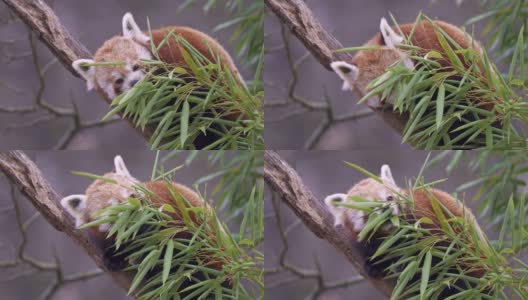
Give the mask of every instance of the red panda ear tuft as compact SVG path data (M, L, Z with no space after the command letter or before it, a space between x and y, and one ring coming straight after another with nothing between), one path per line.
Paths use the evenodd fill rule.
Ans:
M381 168L380 178L382 179L383 183L390 184L396 186L396 184L391 172L390 168L387 164L383 164Z
M125 164L123 159L120 155L116 155L114 159L114 166L117 174L126 176L131 177L132 177Z
M388 23L385 18L381 18L380 25L380 30L382 37L383 42L388 48L392 49L396 49L396 45L397 45L401 44L404 40L402 36L396 33Z
M78 60L73 61L72 66L78 73L80 75L86 80L87 84L87 90L89 91L93 89L94 88L95 80L95 67L93 66L89 66L89 64L91 64L95 63L95 61L91 59L78 59Z
M130 38L139 43L145 45L149 43L150 42L150 38L146 34L142 32L137 24L134 19L133 16L130 12L128 12L123 16L122 23L123 36L127 38Z

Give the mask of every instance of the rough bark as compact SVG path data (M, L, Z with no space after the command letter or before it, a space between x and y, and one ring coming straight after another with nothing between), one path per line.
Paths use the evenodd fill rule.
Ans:
M353 55L348 52L338 53L334 51L345 47L323 27L314 16L312 12L303 0L264 0L267 6L291 31L304 45L325 69L331 70L330 63L337 60L351 61ZM406 122L406 118L402 117L399 113L394 112L390 109L368 106L387 123L386 124L401 134Z
M97 266L106 271L119 285L128 290L132 277L131 273L115 272L109 272L106 268L103 261L103 251L94 244L83 231L76 229L72 218L64 211L59 202L61 198L57 193L50 185L34 162L30 159L21 151L9 151L5 152L0 152L0 169L19 190L24 195L30 200L33 205L50 224L57 230L63 232L67 235L75 242L93 259Z
M44 44L45 44L66 69L75 76L80 77L78 73L72 68L72 61L82 58L89 58L93 55L87 50L85 46L72 37L68 30L64 27L52 9L43 0L2 0L30 29L39 39ZM143 131L135 126L129 119L123 118L148 141L153 132L152 128L147 128ZM109 104L113 101L104 94L99 92L101 98Z
M293 211L314 234L330 243L349 260L352 265L379 290L389 297L393 288L393 282L376 278L369 277L365 265L367 258L364 247L353 238L350 232L346 231L341 227L334 227L332 217L325 207L321 199L316 199L310 191L304 184L297 172L292 168L274 151L266 150L264 156L265 167L264 170L264 177L266 182L274 192L278 194L282 201L290 207Z

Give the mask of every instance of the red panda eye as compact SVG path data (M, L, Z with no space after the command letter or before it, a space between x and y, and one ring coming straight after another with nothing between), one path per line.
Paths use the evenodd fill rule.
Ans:
M132 69L134 71L136 71L140 68L139 65L138 66L137 64L133 66Z
M124 80L121 78L117 79L113 82L118 85L119 85L123 84Z

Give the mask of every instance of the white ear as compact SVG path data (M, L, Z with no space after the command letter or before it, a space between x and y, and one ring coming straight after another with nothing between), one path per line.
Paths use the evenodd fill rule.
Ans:
M127 168L124 162L124 161L120 155L116 155L114 159L114 163L115 169L117 174L126 176L131 177L132 177Z
M385 44L388 48L395 49L397 44L398 45L400 44L404 41L403 37L396 33L388 23L385 18L381 18L380 25L380 31L383 37Z
M76 227L79 227L84 224L83 211L86 207L87 196L80 194L74 194L61 199L61 205L65 208L67 212L75 218L76 222Z
M128 11L123 17L122 22L123 36L126 37L131 38L138 42L142 44L147 44L150 40L149 36L143 33L135 21L132 14Z
M404 40L404 38L393 30L391 26L388 23L385 18L381 18L380 25L380 31L383 37L386 46L390 49L396 49L396 46L402 44ZM404 52L399 52L402 60L406 68L410 69L414 69L414 63Z
M396 186L396 184L391 172L390 168L388 165L384 164L381 168L381 172L380 176L382 180L384 183L388 183L393 185Z
M328 196L324 199L324 201L328 208L330 212L334 217L334 226L336 226L344 224L345 215L344 208L340 207L334 205L334 202L346 202L349 195L340 193L335 193L337 194L332 194Z
M86 80L87 84L87 90L89 91L94 88L95 76L95 71L94 66L86 66L86 64L91 64L95 63L95 61L91 59L77 59L79 60L75 60L72 64L72 67Z
M359 70L356 66L347 63L343 61L336 61L331 63L331 67L344 82L342 88L344 90L352 90L355 82L359 74Z
M396 45L401 45L403 42L403 37L395 32L389 24L385 18L381 18L380 25L380 31L386 46L390 49L396 49ZM409 69L414 69L414 63L404 52L399 52L404 66Z

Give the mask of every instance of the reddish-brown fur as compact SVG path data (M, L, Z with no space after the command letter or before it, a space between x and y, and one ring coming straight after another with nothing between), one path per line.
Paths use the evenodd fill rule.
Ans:
M387 49L365 50L358 51L351 62L358 67L360 71L358 79L355 85L355 90L359 91L360 97L366 94L366 87L370 81L380 76L385 72L387 68L400 59L400 55L395 50L386 48ZM422 21L416 26L411 38L411 43L416 46L422 48L426 51L434 50L440 53L444 52L438 40L435 27L428 21ZM435 21L434 23L463 48L470 48L474 47L479 53L481 48L470 36L457 27L448 23L441 21ZM400 34L400 30L408 38L415 24L411 23L409 24L401 24L399 30L397 26L392 27L395 32ZM373 38L368 41L365 45L372 46L385 46L381 33L378 32ZM460 54L458 58L463 58Z
M199 52L213 63L221 64L223 68L228 68L235 80L238 80L240 84L243 84L240 74L231 57L223 47L214 39L204 33L188 27L174 26L170 26L144 33L147 35L151 34L153 43L157 48L165 39L166 43L156 52L160 60L166 63L182 66L186 64L181 51L181 46L173 36L181 36ZM239 118L241 112L233 112L224 116L228 119L234 121ZM166 38L169 34L171 37L167 39ZM150 45L146 46L150 49Z
M440 221L438 219L432 205L432 201L435 199L439 202L440 206L448 210L453 216L444 211L444 215L446 219L450 219L453 217L461 217L465 219L468 224L473 224L474 229L481 240L484 241L485 236L471 211L458 200L454 198L449 194L437 189L422 189L418 190L414 190L412 196L414 203L413 207L406 210L408 214L407 218L419 220L419 218L426 217L433 221L432 227L423 222L421 226L432 229L439 228ZM478 267L474 267L466 273L471 276L480 278L486 274L488 267L484 264ZM457 232L468 228L455 228L454 229L457 233L462 234L462 232ZM445 246L447 247L450 245L446 242ZM483 255L481 259L486 259ZM406 194L410 193L407 189Z
M94 220L93 213L108 206L112 203L104 202L110 199L115 199L120 203L126 202L128 197L124 197L121 193L120 189L124 187L128 189L132 189L133 184L128 180L126 176L120 176L113 173L105 174L105 178L111 178L117 180L118 184L97 180L87 188L86 193L88 197L87 205L85 215L86 221L90 222ZM167 182L165 181L152 181L141 184L154 194L149 198L152 202L153 207L158 208L166 204L172 206L176 211L176 213L168 213L176 220L181 220L181 216L175 203ZM195 207L204 207L204 202L200 196L186 186L172 182L173 191L176 195L180 195L189 202L190 206ZM91 227L90 230L93 235L105 240L105 232L99 231L97 227ZM196 218L191 214L193 221L198 222Z
M228 68L237 79L239 75L239 73L233 62L232 58L216 40L205 34L197 30L187 27L172 26L150 31L154 45L157 47L166 39L167 35L171 34L175 36L180 36L193 46L196 50L202 54L213 63L221 63L223 66ZM169 38L164 46L158 50L158 54L161 61L171 64L176 64L181 65L186 63L181 53L180 46L177 41L173 37ZM144 33L149 36L149 31ZM150 45L146 45L149 49L150 49ZM219 56L220 61L216 60Z

